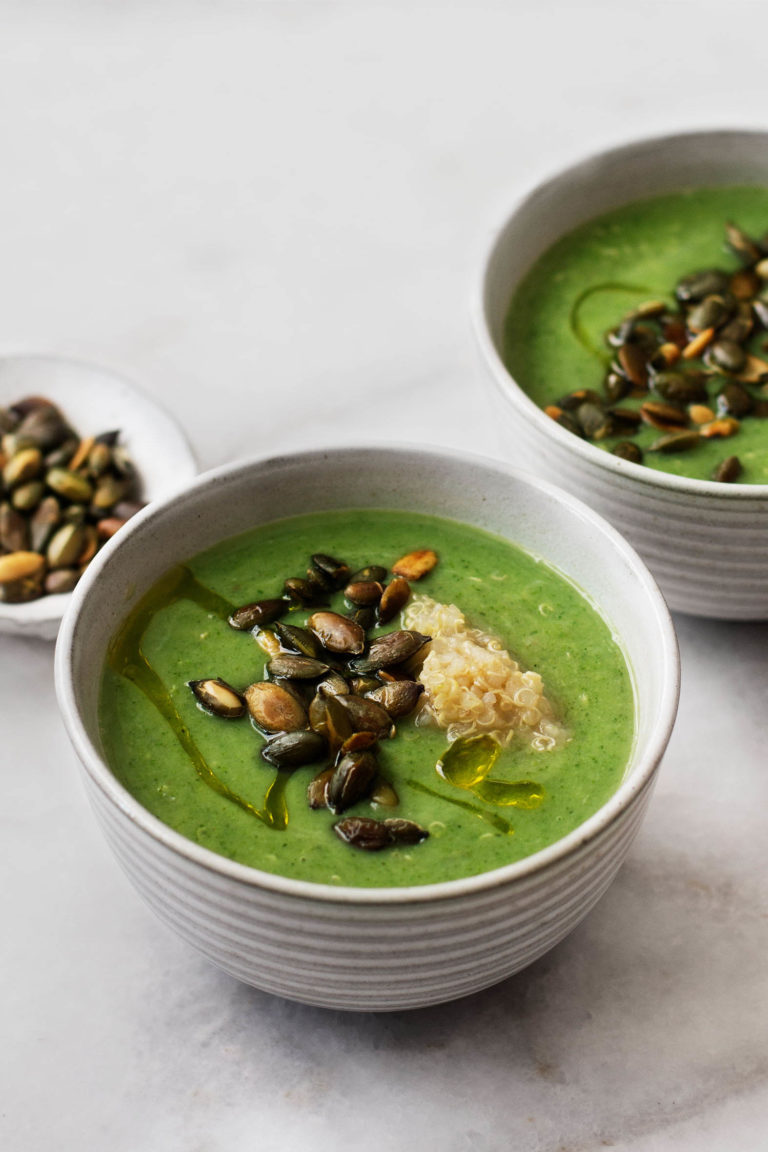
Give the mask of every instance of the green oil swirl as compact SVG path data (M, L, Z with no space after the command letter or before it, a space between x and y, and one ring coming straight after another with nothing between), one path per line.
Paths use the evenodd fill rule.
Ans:
M581 319L581 310L584 303L594 295L609 292L621 292L631 294L636 298L640 298L653 295L652 290L644 287L613 281L608 281L587 287L577 296L571 307L569 318L570 327L575 337L587 352L598 359L607 367L611 361L611 354L593 342L592 337Z
M143 638L155 612L155 606L161 597L167 607L181 599L191 600L204 610L226 621L235 608L225 599L199 582L187 568L178 566L170 570L146 597L142 599L113 639L107 653L108 666L115 672L135 684L165 720L189 758L199 778L214 791L272 828L282 831L288 824L288 815L285 797L286 774L279 771L267 790L263 810L230 788L208 765L179 714L166 687L147 659L142 649Z

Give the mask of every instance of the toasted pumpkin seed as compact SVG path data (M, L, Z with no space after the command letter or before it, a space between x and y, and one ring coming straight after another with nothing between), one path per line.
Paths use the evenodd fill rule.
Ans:
M66 423L58 409L54 405L50 404L33 410L27 413L16 428L18 435L30 437L41 451L47 452L59 447L67 440L72 437L72 431Z
M613 425L609 414L600 406L585 401L578 409L576 415L585 437L591 439L600 440L611 434Z
M707 361L723 371L731 373L738 373L745 367L747 359L747 353L741 345L729 340L717 340L709 349L707 355Z
M749 300L759 293L761 286L761 276L759 272L760 263L753 269L742 269L736 272L730 277L729 290L737 300Z
M324 601L324 597L318 593L318 589L311 584L308 580L300 577L290 577L284 581L284 592L293 602L303 607L307 607Z
M381 583L377 581L353 581L344 588L345 599L351 604L357 606L374 606L379 603L384 589Z
M59 524L61 517L61 508L55 496L50 495L43 498L30 519L30 532L31 546L34 551L40 552L44 551L55 527Z
M207 678L188 682L188 686L192 691L199 704L208 712L219 717L230 718L238 718L244 715L246 710L246 702L242 695L229 685L226 681L216 678Z
M413 821L401 818L386 818L383 823L388 832L393 843L408 845L416 844L429 837L429 832Z
M392 719L408 716L416 708L425 686L418 681L400 680L378 686L366 693L366 698L375 702L383 708Z
M307 680L316 679L328 671L329 665L311 657L289 653L281 653L270 660L266 667L271 677Z
M75 524L65 524L56 530L49 543L46 552L46 557L50 568L67 568L76 564L85 544L86 538L84 526Z
M400 630L385 634L372 641L365 656L353 661L350 666L353 672L366 674L403 663L415 654L428 642L430 638L416 631Z
M91 501L93 490L91 483L85 478L68 469L60 468L50 468L46 475L46 483L56 494L61 496L65 499L77 504L87 504Z
M358 731L353 733L343 741L339 750L340 754L344 755L371 749L378 743L378 738L375 733L368 731Z
M599 406L603 404L599 393L591 389L585 389L581 388L567 394L558 401L556 406L562 411L577 411L581 404L585 403L591 403Z
M723 297L719 295L709 295L689 310L686 320L688 330L694 334L698 334L711 327L717 328L730 316L730 311Z
M395 729L390 715L384 707L375 700L350 694L334 697L335 701L344 709L350 721L353 731L366 731L375 733L378 738L392 738L395 734Z
M736 256L747 264L753 264L761 259L763 254L760 246L735 224L729 221L725 224L726 243Z
M749 414L753 408L753 399L749 392L741 385L735 382L728 382L717 397L717 410L719 415L735 417L739 419Z
M257 725L267 732L288 732L307 728L308 718L306 710L298 697L287 688L271 681L253 683L246 690L244 694L249 713Z
M11 493L11 502L18 511L31 512L37 507L43 497L45 490L45 484L37 479L17 486Z
M349 579L350 573L349 566L344 562L322 553L316 553L311 556L313 567L330 578L332 590L339 590Z
M269 740L261 749L261 757L279 769L291 769L315 762L326 754L326 741L317 733L310 730L285 732Z
M684 426L687 422L687 415L684 410L670 403L664 403L649 401L641 405L640 412L643 422L661 430L669 430Z
M647 389L648 381L648 364L650 357L646 349L634 342L625 344L618 350L618 361L622 372L630 382L633 388L642 392Z
M612 448L612 453L620 458L639 464L643 462L643 456L642 449L634 442L625 440L618 443Z
M356 571L350 578L350 582L376 581L382 583L386 580L387 574L387 569L380 565L368 565Z
M330 766L323 769L310 781L307 791L307 798L309 807L313 809L319 809L327 807L328 787L334 772L334 767Z
M607 375L604 382L604 390L607 398L611 403L615 403L625 398L631 390L631 386L628 380L622 375L616 372L610 371Z
M713 472L713 479L720 482L731 483L737 481L742 472L742 466L741 462L737 456L733 455L726 458L717 465Z
M675 289L675 295L681 302L698 301L708 295L719 294L727 290L729 278L726 274L718 270L712 269L686 275L679 280Z
M42 594L45 569L45 559L36 552L16 551L0 557L0 601L8 603L19 603L38 598Z
M6 502L0 504L0 546L9 552L25 552L30 550L30 531L27 521L18 510L12 507L10 503Z
M378 764L376 758L370 751L365 750L360 752L353 752L343 755L336 766L328 786L327 797L327 806L335 813L342 812L369 795L378 772Z
M378 605L377 618L379 624L388 623L403 608L410 598L411 590L408 581L402 577L396 577L385 588Z
M256 627L262 627L276 620L288 610L288 602L282 598L273 598L253 602L242 606L235 610L229 618L228 622L233 629L244 631L249 631Z
M115 506L127 494L128 488L126 481L118 477L110 475L103 475L97 480L95 490L92 497L92 507L99 512L103 512Z
M700 442L699 432L692 430L686 430L668 434L659 438L650 445L648 450L669 454L682 451L687 451L697 446Z
M43 458L40 449L35 447L27 447L22 449L11 456L2 471L2 479L6 487L10 489L35 479L41 471L43 464Z
M361 626L348 618L329 611L314 612L308 619L308 628L327 651L339 654L361 654L365 647L365 631Z
M390 846L393 842L390 832L385 826L383 821L379 821L369 817L347 817L333 824L333 830L340 839L358 849L366 851L378 851Z

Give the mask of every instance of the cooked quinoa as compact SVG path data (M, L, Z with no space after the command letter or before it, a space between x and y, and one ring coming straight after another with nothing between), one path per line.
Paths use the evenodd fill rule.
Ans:
M433 637L419 677L425 688L422 706L415 723L435 724L446 730L451 743L458 738L487 734L506 747L517 735L539 751L550 750L566 742L567 733L554 717L554 710L544 694L543 684L539 673L522 670L496 637L469 626L458 606L436 602L426 595L416 595L403 611L403 626Z

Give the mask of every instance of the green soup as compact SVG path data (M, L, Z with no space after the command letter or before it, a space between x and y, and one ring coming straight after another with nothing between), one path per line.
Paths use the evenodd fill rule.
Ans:
M359 886L401 886L437 882L483 872L527 856L565 835L597 810L617 788L628 761L634 733L633 691L625 659L604 619L568 580L502 539L452 521L388 511L319 513L278 521L217 545L168 575L134 609L112 644L101 690L101 732L107 758L118 778L145 808L191 840L225 856L272 873L318 882ZM263 678L267 657L249 632L236 632L225 621L233 606L280 594L285 576L302 574L312 553L325 552L344 559L353 570L371 562L387 565L416 548L432 548L440 555L437 567L413 588L439 601L458 605L472 625L496 634L514 658L543 677L545 691L571 735L564 747L539 752L516 740L500 755L493 775L506 781L534 781L542 801L533 807L491 803L441 777L435 767L447 744L445 731L416 724L411 716L397 721L397 737L379 742L380 767L400 798L396 808L374 811L368 799L359 803L345 815L404 817L417 822L430 833L422 843L366 853L343 842L333 833L334 813L308 808L306 790L319 765L278 773L259 756L264 739L246 717L228 721L199 709L187 682L217 676L240 690ZM297 609L288 622L302 625L308 613ZM400 628L397 618L370 636ZM341 593L334 595L332 607L343 612Z
M505 325L503 354L506 364L521 387L542 407L556 403L564 394L583 387L600 392L611 354L603 338L629 310L652 298L672 302L674 286L683 275L711 267L734 272L741 264L724 245L725 222L734 221L748 234L763 238L768 228L768 189L760 187L695 188L633 203L596 218L563 237L540 258L521 283L512 300ZM661 435L656 427L644 427L633 438L644 452L643 464L651 468L693 478L710 479L721 461L736 453L742 465L739 483L768 483L768 420L752 415L742 418L738 432L727 438L704 439L683 452L648 451ZM747 349L765 359L766 329L758 325ZM715 410L722 377L713 378L709 386L711 407ZM594 443L608 452L624 437L620 434ZM640 398L621 400L621 407L639 407ZM758 385L749 389L755 398L766 395Z

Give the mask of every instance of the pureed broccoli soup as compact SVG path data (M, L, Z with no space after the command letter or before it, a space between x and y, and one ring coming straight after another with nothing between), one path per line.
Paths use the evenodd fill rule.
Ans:
M316 513L274 522L219 544L167 573L133 610L111 643L101 691L101 732L107 759L119 779L144 807L180 833L215 852L269 872L316 882L360 886L402 886L437 882L483 872L527 856L567 834L597 810L617 788L628 762L634 734L634 696L625 658L604 619L569 581L506 540L453 521L410 513L356 510Z
M691 478L746 483L768 483L768 187L695 188L629 204L592 220L563 237L542 256L521 283L512 300L505 325L503 358L517 382L554 420L600 448L652 468Z

